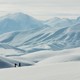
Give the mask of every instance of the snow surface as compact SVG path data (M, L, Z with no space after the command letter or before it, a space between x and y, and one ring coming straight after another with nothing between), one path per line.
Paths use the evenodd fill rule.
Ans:
M46 50L48 51L40 51L28 54L21 56L21 58L31 61L36 62L38 62L46 58L56 55L55 53L57 52L50 51Z
M65 63L58 63L54 64L54 63L50 65L45 65L47 66L43 65L45 66L41 65L43 66L36 66L32 67L34 66L29 67L15 68L9 69L11 68L7 69L1 69L0 72L0 80L7 80L5 79L10 80L45 80L43 79L48 80L80 80L80 62L69 62Z
M0 44L0 55L5 55L9 56L10 55L17 55L15 56L23 54L26 52L24 50L11 46L7 44Z
M80 59L79 61L80 53L79 55L80 51L80 48L73 48L75 49L71 49L59 51L46 51L46 55L43 51L41 52L42 51L38 52L43 54L40 55L44 54L42 55L45 57L47 58L44 58L44 61L43 59L39 62L32 66L28 67L24 67L18 68L19 67L14 68L0 69L0 80L7 80L5 79L10 80L45 80L43 79L50 80L80 80ZM7 57L8 58L3 57L3 58L1 56L0 60L2 58L3 61L4 59L4 63L6 59L6 61L5 65L7 64L8 67L9 63L12 64L9 62L15 62L12 60L20 60L18 59L19 57L17 59L13 57L14 58L9 57L11 58ZM34 58L34 55L36 60L37 56L36 54L38 53L30 53L32 54L25 55L20 57L23 57L27 59L28 56L29 58L32 57ZM42 59L42 56L39 56L38 58L41 57ZM66 59L69 60L65 62ZM46 57L46 56L48 56L50 57ZM70 60L72 59L73 61ZM53 61L55 60L56 62ZM41 54L37 54L39 55ZM52 55L50 56L48 55ZM76 60L77 58L77 62ZM60 56L62 57L59 57ZM55 58L56 57L58 58Z
M4 56L0 56L0 69L3 68L8 68L15 67L15 63L16 63L18 67L19 63L21 63L21 66L30 66L34 64L34 63L27 60L19 59L9 58Z
M57 51L55 52L55 56L49 57L43 60L39 61L36 65L44 65L56 63L67 62L80 61L80 48L75 48L73 49L65 50L61 51ZM54 52L53 51L53 53L54 53Z
M39 65L43 65L57 63L64 62L79 61L80 61L80 48L76 48L72 49L67 49L59 51L46 50L42 51L34 52L33 54L33 52L29 54L25 54L20 56L17 56L17 54L21 55L19 53L15 54L17 53L9 54L11 53L13 52L8 51L8 52L8 54L4 54L4 52L2 56L1 54L1 61L3 64L3 60L7 62L8 63L4 63L6 64L9 63L13 65L15 64L13 63L19 63L19 61L22 65L23 66L29 66L34 65L32 66L37 65L38 66ZM5 66L6 69L8 66ZM6 49L3 50L6 50L7 51Z

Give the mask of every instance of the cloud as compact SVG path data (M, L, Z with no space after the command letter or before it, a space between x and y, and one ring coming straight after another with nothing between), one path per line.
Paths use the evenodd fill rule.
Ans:
M37 5L42 6L44 5L45 6L56 6L56 7L60 6L64 7L63 6L69 7L67 6L74 6L72 7L76 6L80 6L80 0L0 0L1 5L2 4L6 3L4 4L21 4L32 5L36 6L35 5L39 6Z
M31 15L38 18L47 18L55 16L70 16L68 17L73 16L77 16L78 15L79 17L80 11L80 0L0 0L0 12L1 10L0 14L3 13L8 13L19 12L23 12L27 14Z

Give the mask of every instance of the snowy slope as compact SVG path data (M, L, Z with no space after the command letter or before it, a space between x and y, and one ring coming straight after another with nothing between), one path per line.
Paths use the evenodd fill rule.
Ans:
M15 59L10 57L9 59L9 57L1 56L0 57L0 69L3 68L8 68L15 67L14 63L15 64L16 62L18 68L19 63L21 63L21 66L30 66L34 64L35 63L22 59Z
M5 79L10 80L80 80L80 62L69 62L67 63L59 63L50 65L42 66L28 67L16 68L8 69L4 69L0 70L0 80L7 80Z
M0 44L0 55L11 56L9 55L13 56L17 55L15 56L21 55L26 53L26 51L15 47L11 46L7 44Z
M80 48L73 48L75 49L71 49L59 51L54 52L52 53L56 55L53 55L55 56L49 57L38 62L36 65L44 65L56 63L69 62L76 61L80 61Z
M8 68L13 67L13 64L7 61L6 58L4 58L0 56L0 68Z
M0 58L1 59L6 61L14 65L14 63L18 63L17 64L20 62L23 66L29 66L34 65L39 66L43 65L52 64L66 62L70 62L75 61L73 62L78 61L80 61L80 48L76 48L72 49L67 49L59 51L53 51L49 50L45 51L40 51L28 54L25 54L21 56L16 56L18 54L15 54L15 56L6 57L4 57ZM12 55L14 54L9 54Z
M0 35L0 41L1 43L10 43L10 45L18 46L21 45L22 46L22 45L27 45L28 43L33 44L35 40L40 38L43 39L49 35L51 34L48 31L46 32L46 30L48 30L48 28L46 29L45 28L40 29L39 31L38 30L36 31L35 30L30 30L30 31L19 31L17 32L15 31L15 32L9 32L9 33L5 33L5 34ZM52 31L51 32L52 32ZM45 32L46 32L46 33ZM42 37L42 38L41 37Z
M29 61L38 62L49 57L57 55L56 54L56 52L47 50L48 51L40 51L28 54L23 55L20 57Z
M26 60L34 62L39 62L35 65L39 65L44 64L45 66L45 62L47 64L61 62L65 62L76 61L80 61L80 48L75 48L71 49L67 49L59 51L53 51L49 50L45 51L40 51L28 54L23 55L18 58L22 58Z
M77 24L75 25L70 27L62 28L56 31L54 31L54 28L48 28L50 27L40 29L40 30L35 32L35 30L27 31L25 31L11 32L0 35L0 43L6 43L13 46L16 46L22 49L27 50L27 52L33 52L41 50L52 50L50 49L55 50L60 50L64 49L73 48L80 47L80 28L79 24Z

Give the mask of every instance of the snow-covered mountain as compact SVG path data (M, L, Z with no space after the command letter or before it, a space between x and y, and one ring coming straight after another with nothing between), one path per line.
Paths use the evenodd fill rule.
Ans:
M45 26L42 22L26 14L22 13L16 13L14 14L9 14L5 16L1 17L0 18L0 33L2 33L14 31L25 30L36 29L41 28Z
M78 23L80 23L79 17L76 19L63 18L60 18L56 17L45 21L44 23L52 27L54 27L55 31L57 28L57 30L61 28L68 27L70 27Z
M19 26L17 27L18 29L15 29L18 31L12 31L12 28L11 31L0 35L0 41L1 45L5 44L4 46L8 45L12 48L18 49L19 50L23 50L23 52L30 53L38 51L51 50L60 50L73 48L80 47L80 20L79 16L77 19L67 19L53 18L55 19L45 21L43 25L43 22L41 21L39 21L29 16L22 13L18 13L14 14L8 15L7 16L0 18L1 20L2 21L8 18L17 22L21 23L22 27L20 29L23 29L21 30L20 30L19 31ZM35 25L37 26L32 25L35 23L39 23L39 26ZM26 27L25 25L24 27L24 22L25 24L26 25L30 25ZM30 27L30 30L25 29L26 28L28 28L29 29ZM52 26L49 25L49 24L54 25ZM7 26L6 23L5 25ZM7 31L6 28L5 30ZM49 26L47 26L48 24ZM24 28L25 30L23 30ZM12 26L12 23L11 24ZM61 24L58 24L59 23ZM56 25L58 26L55 26Z
M79 23L77 24L76 24L70 27L61 28L61 29L54 31L54 28L49 27L40 29L40 30L35 32L35 30L27 31L25 31L11 32L0 35L0 43L3 43L8 44L12 46L20 48L24 50L28 50L28 52L33 52L41 50L52 50L50 49L55 50L60 50L64 49L68 48L66 49L80 47L80 27Z

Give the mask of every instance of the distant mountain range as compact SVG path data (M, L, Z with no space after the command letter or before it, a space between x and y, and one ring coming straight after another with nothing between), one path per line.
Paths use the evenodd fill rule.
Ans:
M22 54L23 52L28 53L44 50L60 50L73 48L80 47L80 17L79 17L76 19L64 19L56 18L58 17L48 20L44 21L40 21L28 15L21 13L14 13L16 14L11 14L0 18L0 34L1 32L0 39L0 44L6 46L8 45L12 49L14 49L14 46L16 51L16 49L20 50L20 52L23 50ZM3 33L5 34L2 34Z

